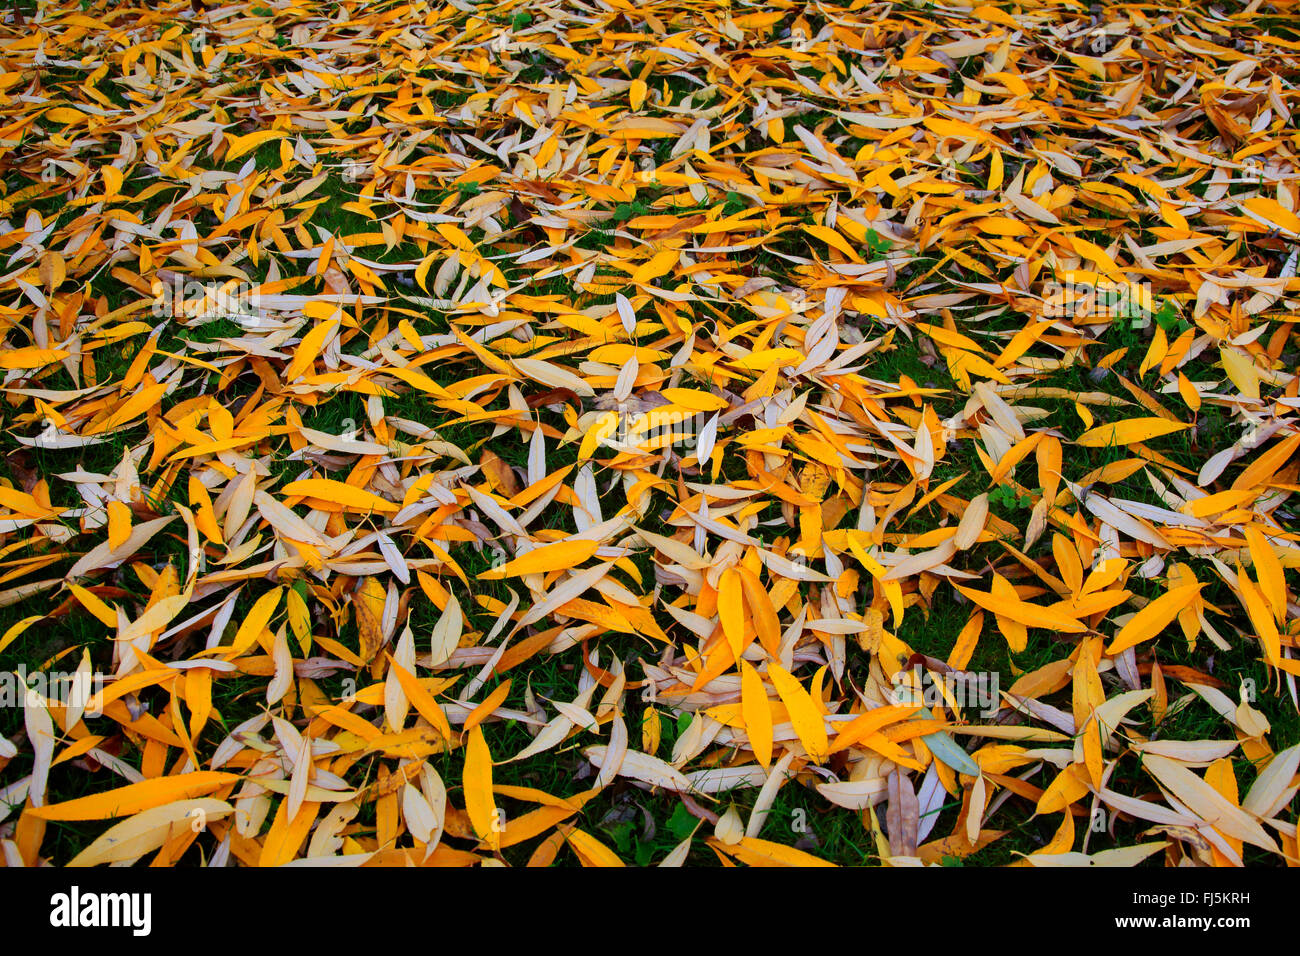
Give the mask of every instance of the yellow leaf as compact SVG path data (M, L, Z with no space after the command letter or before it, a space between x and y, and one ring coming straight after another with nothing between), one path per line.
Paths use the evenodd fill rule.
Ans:
M1119 267L1106 251L1095 244L1073 235L1067 238L1077 254L1096 263L1099 269L1108 275L1114 275L1119 273Z
M1046 607L1022 601L1016 598L979 591L954 584L958 591L984 609L996 615L1029 627L1053 629L1069 633L1077 633L1088 630L1082 622Z
M675 405L698 411L718 411L730 407L726 399L710 393L686 388L663 388L660 393L665 398Z
M124 502L115 500L109 502L107 506L108 520L108 539L110 548L116 549L122 546L129 538L131 529L131 510Z
M452 732L445 714L432 695L416 677L416 676L389 657L389 665L399 682L401 687L411 704L421 716L442 734L444 740L451 741Z
M615 853L602 843L584 831L576 828L567 833L567 840L578 856L583 865L587 867L624 867L623 863Z
M1004 171L1004 163L1002 155L1000 151L995 148L992 151L992 155L989 178L986 188L992 191L1000 189L1003 183Z
M751 748L760 764L767 768L770 764L772 755L773 735L772 719L769 701L762 679L754 667L742 659L740 663L742 683L742 714Z
M262 130L239 137L226 137L227 149L225 160L229 161L237 159L258 148L268 142L285 137L287 134L281 130Z
M1285 208L1278 202L1265 196L1256 196L1242 202L1242 208L1254 217L1282 230L1289 233L1293 236L1300 238L1300 217Z
M115 611L93 593L75 584L68 583L68 588L76 599L93 615L109 628L117 629L117 615Z
M293 358L284 373L284 381L289 382L294 381L310 368L324 346L326 341L339 325L337 319L330 319L319 323L306 333L295 349Z
M774 842L747 836L741 838L737 844L728 846L719 841L711 839L710 844L718 847L746 865L760 867L834 867L836 864L800 850Z
M465 720L462 732L467 733L479 725L484 719L492 714L505 700L509 693L511 686L511 681L507 679L495 689L469 713Z
M466 811L476 834L493 850L500 850L500 830L492 787L492 760L480 726L471 729L466 745L463 778L463 783Z
M835 230L819 225L806 225L803 230L843 253L852 261L860 263L862 259L843 236Z
M629 88L629 102L633 110L640 110L645 100L647 90L647 86L645 82L639 78L632 81Z
M632 277L632 281L637 284L646 284L657 278L670 273L679 260L679 252L675 250L665 250L657 254L636 270Z
M234 809L228 802L208 798L175 801L166 805L143 811L109 828L67 863L68 867L84 867L112 863L132 861L162 846L175 837L229 815Z
M215 771L195 771L185 774L149 779L104 792L38 808L30 808L26 811L44 820L59 821L72 821L106 819L133 814L179 800L196 797L236 783L240 779L237 774Z
M598 547L598 541L583 539L568 539L530 550L498 568L486 570L478 576L483 580L493 580L505 577L547 572L577 567L593 555Z
M1249 525L1245 531L1245 536L1254 565L1260 591L1270 604L1275 619L1281 624L1285 619L1287 610L1287 592L1283 567L1267 537L1258 525Z
M363 489L330 479L318 478L311 478L292 482L283 487L282 493L287 496L304 496L339 505L347 509L366 512L374 511L388 513L399 511L398 505Z
M415 272L415 280L424 291L428 294L427 277L431 267L439 253L431 253L422 260Z
M353 595L356 621L360 637L360 657L363 663L369 663L384 644L383 614L386 601L386 591L381 582L373 576L368 576L361 581Z
M12 370L16 369L25 370L41 368L68 357L70 353L65 350L33 348L6 349L0 353L0 369Z
M740 576L745 603L749 609L760 643L771 656L776 656L779 648L781 634L778 616L768 593L755 573L744 566L736 567Z
M718 591L718 613L725 637L734 655L738 658L744 649L744 613L742 583L739 574L735 568L726 568L720 577Z
M1177 381L1178 390L1180 395L1191 410L1194 412L1198 411L1201 405L1201 398L1199 393L1195 387L1183 372L1179 371Z
M1260 382L1259 371L1252 357L1239 349L1223 346L1220 350L1220 359L1225 372L1241 394L1247 398L1258 399L1260 395Z
M1068 807L1081 799L1090 792L1089 784L1085 779L1088 770L1080 765L1075 764L1065 767L1040 796L1037 806L1037 813L1041 815L1055 812L1068 811Z
M101 172L105 185L105 197L110 198L114 197L120 193L124 179L123 172L116 167L109 165L101 166Z
M287 591L286 606L289 625L305 654L309 650L311 641L311 621L310 612L306 603L298 591L291 588Z
M1247 573L1238 566L1237 575L1241 599L1256 633L1264 647L1266 659L1272 664L1290 672L1297 672L1291 669L1298 666L1290 661L1283 661L1280 656L1280 636L1265 600Z
M1196 597L1202 586L1199 582L1174 588L1149 603L1118 631L1105 652L1111 657L1133 646L1156 636L1164 630L1187 604Z
M1147 440L1190 428L1191 424L1170 421L1166 419L1153 417L1127 420L1113 424L1092 428L1078 437L1076 444L1087 447L1120 447Z
M276 587L259 598L240 625L231 646L231 654L235 657L241 656L259 639L278 606L283 587Z
M828 753L829 745L823 716L810 695L793 675L775 662L768 662L768 674L789 714L796 733L809 756L815 762L821 763Z

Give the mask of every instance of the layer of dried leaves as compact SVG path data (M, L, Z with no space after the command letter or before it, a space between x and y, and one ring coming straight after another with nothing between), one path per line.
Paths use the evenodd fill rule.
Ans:
M701 828L656 863L811 864L822 855L768 815L791 787L848 821L872 859L907 866L975 855L1029 818L1051 820L1047 839L1010 855L1022 865L1296 863L1296 544L1297 382L1292 311L1299 234L1294 3L1001 4L506 2L79 3L6 13L0 31L0 324L6 466L0 504L6 666L107 677L89 701L48 692L21 694L0 744L0 857L7 863L425 864L627 862L583 810L618 788L701 817ZM506 771L564 757L579 765L564 793L502 782ZM1128 283L1151 294L1145 323L1079 291ZM991 669L1004 663L990 708L956 692ZM536 673L569 674L564 696L531 686ZM88 835L73 856L57 833L74 825ZM1163 733L1187 714L1201 738Z

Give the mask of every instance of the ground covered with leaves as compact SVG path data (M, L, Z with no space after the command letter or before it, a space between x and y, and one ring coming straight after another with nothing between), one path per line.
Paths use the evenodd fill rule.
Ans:
M0 858L6 866L122 863L234 865L1297 865L1297 490L1300 440L1296 329L1300 41L1294 2L1128 4L857 2L383 2L125 3L5 3L0 25L0 704Z

